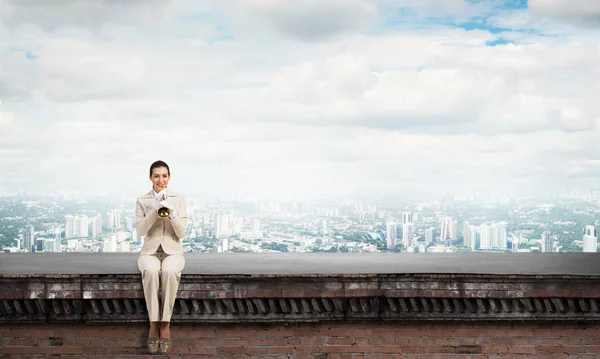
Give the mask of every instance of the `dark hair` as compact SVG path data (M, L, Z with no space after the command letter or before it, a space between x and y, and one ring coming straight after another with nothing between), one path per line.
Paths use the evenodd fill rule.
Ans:
M159 160L157 161L156 161L150 166L149 175L152 176L152 171L154 168L158 168L163 167L167 168L168 174L170 177L170 171L169 167L166 162L162 161L163 160Z

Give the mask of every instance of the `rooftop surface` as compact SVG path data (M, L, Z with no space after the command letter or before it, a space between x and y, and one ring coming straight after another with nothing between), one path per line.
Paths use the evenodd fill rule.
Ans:
M182 274L222 275L260 275L353 274L469 274L566 275L600 276L600 253L350 253L185 253L186 265ZM4 274L138 274L137 261L138 253L13 253L0 255L0 277Z

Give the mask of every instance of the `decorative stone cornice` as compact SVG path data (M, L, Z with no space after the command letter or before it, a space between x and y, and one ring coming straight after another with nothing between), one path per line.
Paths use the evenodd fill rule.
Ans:
M600 321L600 276L457 274L327 274L212 275L187 274L183 276L172 320L180 322L308 322L331 321ZM147 322L146 308L139 274L28 275L6 274L0 276L0 322Z

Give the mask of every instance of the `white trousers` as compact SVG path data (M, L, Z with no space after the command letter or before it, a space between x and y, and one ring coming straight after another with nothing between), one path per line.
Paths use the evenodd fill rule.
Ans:
M169 255L160 251L150 255L141 255L138 259L138 267L142 275L142 279L144 294L150 322L170 322L182 271L185 265L185 258L180 254ZM161 292L161 305L159 305L159 281Z

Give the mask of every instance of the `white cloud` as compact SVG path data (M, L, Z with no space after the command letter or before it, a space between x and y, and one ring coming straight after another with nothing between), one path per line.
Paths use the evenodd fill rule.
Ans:
M361 30L375 19L376 7L368 2L359 0L325 0L321 1L301 0L291 2L272 0L241 0L235 2L232 8L235 12L238 20L247 25L258 26L257 22L263 22L268 24L275 30L281 34L292 38L307 41L324 39L339 34Z
M160 157L173 167L173 185L187 191L219 195L324 195L332 193L435 192L492 187L539 186L539 182L574 185L593 183L589 176L598 173L600 112L597 96L600 91L600 46L591 29L551 37L511 31L501 35L483 30L466 31L456 27L436 26L369 33L362 30L378 19L373 3L354 1L301 2L294 14L292 3L269 1L196 3L187 1L155 2L158 19L136 2L112 19L115 3L94 3L99 15L88 24L70 17L83 14L77 2L65 2L66 14L44 3L10 3L0 35L10 41L0 46L2 53L2 116L0 120L0 155L7 158L15 175L2 177L0 187L31 185L99 190L115 184L134 195L147 185L147 166ZM433 3L421 3L416 12L440 11L464 16L481 10L451 1L432 11ZM516 40L516 44L486 46L486 42L502 36ZM132 15L132 23L118 19Z
M77 0L49 0L45 1L29 0L1 0L0 5L0 18L8 27L27 25L33 25L38 26L47 31L53 31L60 27L87 28L97 30L107 23L116 24L148 24L160 22L164 19L167 0L130 0L126 1L106 0L83 1Z
M600 26L600 2L596 0L571 0L567 2L559 0L529 0L528 3L530 9L534 14L539 16L566 22L575 26L582 26L586 27L593 26Z

